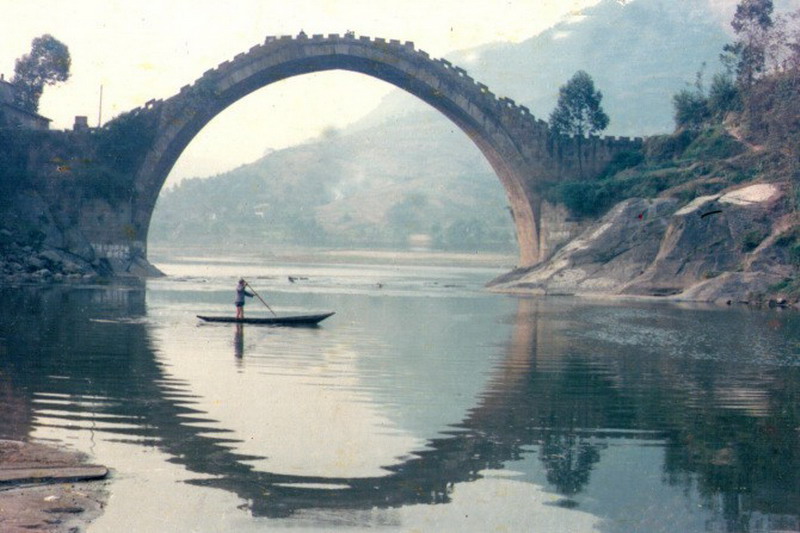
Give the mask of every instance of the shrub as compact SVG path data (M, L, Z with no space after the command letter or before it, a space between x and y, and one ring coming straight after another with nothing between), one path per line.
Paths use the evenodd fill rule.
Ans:
M596 216L605 210L610 204L612 197L607 187L602 182L596 181L566 181L556 185L556 198L558 202L564 204L572 214L579 217Z
M154 140L155 130L153 119L149 114L141 113L125 113L106 124L97 134L98 155L104 165L114 171L124 174L130 174L134 172Z
M699 130L709 119L711 115L706 97L698 90L692 90L684 89L673 96L674 117L677 127L692 130Z
M633 151L624 151L615 155L603 171L599 179L614 175L622 171L636 166L642 163L645 157L643 152L638 150Z
M769 235L765 230L755 229L745 233L742 238L741 249L742 253L748 253L756 249L761 242Z
M800 71L792 71L759 80L744 97L743 120L748 137L754 142L767 145L783 150L788 150L796 159L800 154L800 119L796 110L800 107Z
M739 91L734 81L731 76L723 73L716 73L713 78L707 101L709 110L712 114L718 118L723 118L727 113L735 111L740 111L742 106Z
M682 158L703 160L716 159L725 159L739 154L745 151L745 147L741 143L726 132L720 126L702 131L682 153Z
M672 135L659 135L647 138L645 141L645 155L648 160L657 162L673 159L681 156L686 148L690 145L697 135L697 133L689 130L684 130Z

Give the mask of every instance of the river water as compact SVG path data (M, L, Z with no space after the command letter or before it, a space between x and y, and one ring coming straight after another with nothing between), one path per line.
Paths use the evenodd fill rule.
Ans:
M800 531L800 316L795 312L672 305L665 302L614 302L561 298L540 299L489 294L481 286L505 268L480 261L457 267L424 257L316 255L302 257L250 258L163 257L155 261L169 276L140 285L3 287L0 292L0 437L44 439L84 452L113 470L108 506L88 531L378 531L603 531L607 532ZM317 328L283 328L200 323L195 314L233 314L233 288L243 274L276 312L336 311ZM270 314L258 301L247 301L248 316Z

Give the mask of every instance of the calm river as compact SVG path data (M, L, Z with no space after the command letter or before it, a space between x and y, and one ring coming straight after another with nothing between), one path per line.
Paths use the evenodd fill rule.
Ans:
M257 259L154 258L168 276L139 286L0 288L0 437L46 439L84 452L113 470L108 506L89 531L362 531L602 531L606 532L793 531L800 530L800 313L641 302L604 302L565 298L538 299L487 294L481 286L505 268L475 262L457 267L416 260L317 254L312 257ZM233 314L233 290L238 277L244 275L277 312L336 311L317 328L281 328L200 323L195 314ZM256 299L245 307L249 316L270 314Z

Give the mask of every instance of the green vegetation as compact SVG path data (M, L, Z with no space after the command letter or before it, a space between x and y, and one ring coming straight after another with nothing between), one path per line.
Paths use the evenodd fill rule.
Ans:
M61 132L29 130L5 123L4 117L0 116L0 200L12 198L27 187L42 188L51 186L43 181L48 173L44 167L40 168L41 176L31 176L28 169L30 157L41 167L43 158L57 162L65 171L59 175L58 186L69 187L72 178L82 185L82 190L91 198L103 199L114 205L130 198L133 193L130 186L132 175L138 167L146 150L153 142L155 128L146 114L126 113L113 120L101 129L91 132L90 136L78 139L66 136ZM48 34L33 40L31 52L17 60L14 79L16 104L29 111L36 112L44 85L68 80L71 60L67 46Z
M618 155L610 162L606 170L595 180L582 180L566 181L545 187L542 191L548 201L564 204L574 217L596 217L620 201L632 197L650 198L665 194L676 196L687 202L699 194L712 194L726 187L752 177L754 170L752 159L737 161L730 158L743 152L744 147L720 128L699 133L680 132L673 135L657 136L646 139L642 152L625 152Z
M97 154L102 164L114 173L129 175L137 169L146 151L152 144L154 140L155 124L152 123L152 116L144 113L129 112L121 115L111 121L96 133L97 147Z
M788 262L796 268L800 268L800 227L796 226L786 231L775 240L775 245L786 253ZM773 293L785 295L788 298L794 299L800 297L800 278L796 277L787 277L780 282L771 286L768 290Z
M775 242L777 246L785 249L792 264L796 266L800 267L800 228L794 227L789 231L780 236Z
M743 253L748 253L756 249L761 242L768 236L769 232L765 229L754 229L745 233L742 238L741 249Z
M85 153L78 163L71 167L71 171L75 178L84 184L84 189L90 197L105 200L114 205L130 199L134 193L131 189L132 178L147 150L153 144L155 127L151 122L153 118L145 114L125 113L106 124L103 128L92 132L93 149L89 153Z
M70 73L71 58L67 46L48 33L40 37L34 38L31 44L31 52L17 59L15 65L15 75L11 81L16 87L16 104L23 109L32 112L37 112L44 86L66 81L69 77Z
M690 131L696 131L701 129L712 114L709 108L708 100L704 93L701 81L703 79L698 72L698 80L693 89L684 89L673 96L673 104L675 111L674 117L676 124L680 127Z
M551 131L558 136L571 136L577 139L580 174L583 175L582 161L583 138L587 135L592 135L606 129L609 123L609 118L602 108L601 103L603 97L601 92L595 89L594 82L591 76L583 70L578 70L566 84L560 87L557 104L550 116L549 121ZM579 202L583 202L582 195Z
M558 135L568 135L580 138L600 132L606 129L609 123L609 118L602 108L601 103L603 97L601 92L595 89L594 82L591 76L584 71L580 70L564 85L560 87L557 105L551 114L549 121L552 131Z
M735 41L725 46L722 58L731 70L736 72L737 80L743 87L748 87L754 83L758 77L766 71L771 37L770 32L775 26L773 15L774 6L772 0L742 0L738 5L731 25L737 37Z
M730 67L729 71L715 74L706 93L701 69L692 87L679 91L673 98L676 128L673 134L647 138L641 153L624 153L616 157L596 180L576 180L545 186L542 192L548 200L564 204L575 217L595 217L625 198L669 195L687 202L699 195L713 194L731 185L768 176L772 180L788 179L794 182L796 191L800 190L800 121L796 118L800 105L800 30L789 22L800 20L800 11L772 18L772 0L743 0L738 7L732 24L738 40L724 47L723 59ZM755 248L764 236L749 233L742 246Z

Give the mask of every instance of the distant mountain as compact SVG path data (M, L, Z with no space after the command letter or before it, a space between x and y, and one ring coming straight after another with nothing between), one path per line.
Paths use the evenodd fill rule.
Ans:
M705 0L634 0L623 4L616 0L607 0L519 44L505 43L491 44L450 54L446 59L468 71L472 77L487 85L496 95L508 97L528 107L537 116L546 120L556 104L559 88L578 70L587 70L604 96L603 106L612 119L606 134L637 136L671 132L673 128L671 98L673 94L695 80L696 73L706 65L707 80L719 67L718 59L724 44L730 40L720 19ZM424 104L409 104L414 98L398 90L362 122L371 126L406 115L422 112L437 114Z
M403 246L411 239L444 248L513 250L513 228L502 187L478 149L452 123L414 97L398 90L359 123L302 145L270 153L262 159L218 176L201 180L187 180L174 189L163 192L151 226L151 244L242 242L302 244ZM608 0L520 44L498 43L452 54L447 58L497 93L528 106L534 114L546 120L555 104L559 87L579 69L589 72L604 95L603 105L612 119L608 134L635 136L672 131L671 95L692 81L704 63L713 71L723 44L729 40L718 17L712 13L706 0L634 0L623 5L616 0Z

